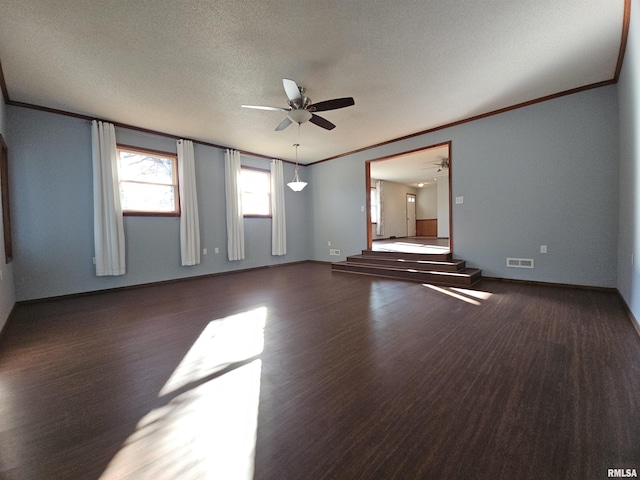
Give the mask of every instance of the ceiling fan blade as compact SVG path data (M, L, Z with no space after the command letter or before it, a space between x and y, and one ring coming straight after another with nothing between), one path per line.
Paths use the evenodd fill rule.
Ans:
M286 117L276 128L275 131L281 131L288 127L291 123L294 123L288 118L290 117Z
M345 98L340 98L329 100L324 101L313 104L309 110L318 112L332 110L352 106L356 103L352 97L343 97Z
M292 104L301 104L302 100L302 96L299 88L295 81L288 79L283 79L283 85L287 96L289 100Z
M256 109L274 111L289 111L290 109L291 108L278 107L268 106L248 105L241 105L241 107L245 108Z
M314 124L328 130L332 130L335 126L335 125L322 117L316 115L314 113L309 121Z

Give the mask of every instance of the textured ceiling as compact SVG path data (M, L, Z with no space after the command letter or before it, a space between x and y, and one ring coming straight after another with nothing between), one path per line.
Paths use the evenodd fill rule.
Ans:
M149 1L39 0L0 0L0 59L10 100L62 110L289 160L294 158L293 143L300 143L299 156L302 164L316 161L564 91L614 79L623 33L624 0L397 0L351 0L347 2L294 0ZM274 132L285 113L240 108L241 104L287 106L281 78L289 78L304 86L313 102L345 96L354 96L355 106L321 114L338 127L329 132L309 123Z

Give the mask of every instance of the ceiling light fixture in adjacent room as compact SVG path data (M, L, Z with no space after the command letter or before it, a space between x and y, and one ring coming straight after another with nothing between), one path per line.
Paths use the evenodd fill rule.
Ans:
M298 155L297 151L299 144L294 144L296 151L296 161L295 172L293 180L287 184L293 191L297 192L302 191L307 184L307 182L302 182L299 177Z

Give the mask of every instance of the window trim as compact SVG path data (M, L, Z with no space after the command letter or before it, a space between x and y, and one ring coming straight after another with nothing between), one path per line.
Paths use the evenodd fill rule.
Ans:
M174 187L174 201L176 210L169 212L154 211L132 210L122 210L123 216L159 217L181 217L181 210L179 190L178 163L177 153L175 153L123 144L117 144L117 150L118 162L120 158L120 150L145 154L151 154L172 159L173 178L175 179L175 183L169 185ZM151 182L140 182L125 180L129 183L141 183L153 185L167 185L169 184L159 184Z
M2 211L3 231L5 254L5 263L8 264L13 260L13 250L10 205L8 171L8 148L1 134L0 135L0 181L2 205Z
M271 195L272 195L271 188L271 174L270 170L255 167L245 166L241 166L241 171L244 170L255 171L267 174L268 178L269 192L269 200L268 204L269 212L268 214L245 214L243 210L243 218L272 218L272 214ZM241 187L242 192L244 193L242 186Z

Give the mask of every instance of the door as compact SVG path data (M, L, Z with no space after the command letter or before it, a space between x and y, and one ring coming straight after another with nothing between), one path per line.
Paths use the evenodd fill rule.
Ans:
M412 237L416 236L416 194L406 194L406 201L407 235L408 237Z

